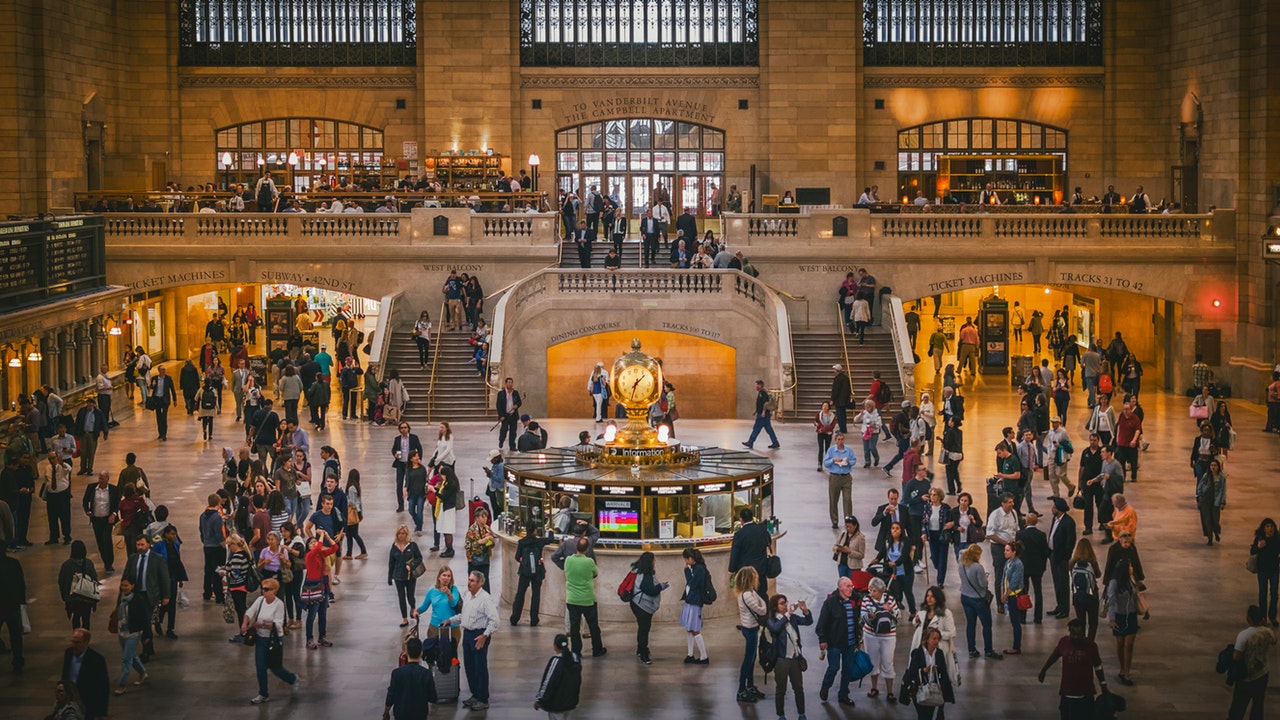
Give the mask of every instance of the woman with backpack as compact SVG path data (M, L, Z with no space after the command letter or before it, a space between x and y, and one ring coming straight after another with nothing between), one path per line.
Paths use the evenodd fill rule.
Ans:
M199 396L197 414L200 420L202 429L202 436L205 441L211 441L213 437L213 422L219 408L218 388L212 379L206 379Z
M540 596L542 583L545 578L545 565L543 559L543 551L546 546L556 541L555 537L544 537L541 526L537 522L529 521L525 527L525 535L517 543L514 557L519 561L517 590L513 599L510 620L511 625L517 625L523 612L526 593L531 591L529 624L535 628L539 623Z
M647 665L651 664L649 638L653 617L660 608L660 597L662 592L669 588L669 583L656 581L655 554L647 551L642 553L631 569L635 574L629 606L637 622L637 648L636 653L639 661Z
M1073 555L1069 561L1071 585L1071 597L1076 619L1086 622L1088 639L1095 640L1097 631L1099 608L1099 601L1097 587L1097 578L1101 570L1089 538L1082 538L1077 542Z
M688 664L708 665L709 660L702 632L703 625L702 612L703 607L709 600L714 601L714 590L710 574L700 551L694 548L687 548L682 552L685 563L684 573L686 585L683 595L684 606L681 615L680 622L687 634L687 655L684 662ZM695 659L693 654L696 644L699 654Z
M765 600L758 593L759 577L755 567L743 566L733 575L733 588L737 596L737 607L739 614L739 623L736 628L743 634L745 641L744 656L739 675L737 702L755 703L766 696L754 686L753 674L760 632L760 619L768 614L769 610ZM798 696L801 690L797 687L796 691Z
M802 645L799 627L813 624L813 617L805 602L801 600L789 606L787 596L779 594L772 597L769 602L770 611L765 623L773 639L776 658L775 673L776 684L775 697L775 710L780 719L784 718L784 707L787 683L790 682L794 694L797 711L802 719L805 715L805 699L803 687L803 673L808 663L801 653Z
M877 577L870 581L867 594L862 599L860 613L863 630L864 648L872 661L871 689L866 696L876 699L879 695L878 683L882 675L885 681L888 702L894 702L893 684L895 675L894 666L894 654L896 647L896 632L900 606L888 592L885 581Z
M562 633L556 635L553 640L553 648L556 654L549 660L544 670L534 704L535 710L547 711L549 720L568 720L571 711L577 707L580 698L581 676L581 657L571 651L568 636Z

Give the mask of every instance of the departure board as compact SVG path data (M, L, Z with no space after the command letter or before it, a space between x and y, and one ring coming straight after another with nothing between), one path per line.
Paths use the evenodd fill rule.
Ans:
M0 223L0 309L15 309L58 297L105 287L105 254L102 217L86 215L43 220Z

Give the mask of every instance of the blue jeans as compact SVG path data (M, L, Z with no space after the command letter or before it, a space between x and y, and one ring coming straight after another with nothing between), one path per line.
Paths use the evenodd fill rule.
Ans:
M1260 569L1257 574L1259 593L1259 607L1266 609L1268 619L1275 621L1277 616L1277 594L1280 589L1280 572L1267 572Z
M941 585L945 582L948 559L947 554L947 542L943 538L945 534L941 531L927 531L930 554L930 560L936 573L935 584Z
M834 682L838 671L840 675L840 685L838 689L838 698L843 699L849 698L849 688L852 678L854 656L857 650L856 645L852 647L840 648L828 646L827 653L828 666L825 672L822 684L822 688L830 688Z
M759 627L746 628L737 626L745 640L744 656L739 673L739 692L754 686L753 675L753 669L756 659L758 642L760 631Z
M876 444L878 439L878 435L873 435L872 437L863 439L864 464L873 463L878 466L880 462L880 456Z
M961 603L965 613L967 622L966 629L966 639L970 653L976 651L975 635L977 622L981 621L982 627L984 650L988 652L992 651L992 619L990 606L980 598L965 596L961 596Z
M119 638L122 651L121 670L118 685L122 687L127 685L131 670L135 669L140 673L145 675L147 671L141 660L137 656L137 651L141 641L141 633Z
M422 532L423 522L423 511L425 503L425 495L410 495L408 499L408 511L414 523L414 531Z
M772 445L780 445L778 439L772 427L770 414L766 412L756 416L752 432L747 442L749 444L753 444L761 431L762 429L768 434Z
M1026 612L1022 610L1018 609L1015 597L1010 597L1005 600L1007 613L1012 627L1013 642L1012 649L1017 650L1021 650L1021 645L1023 626L1026 616Z
M258 694L263 697L269 697L268 683L267 652L268 638L259 636L255 644L255 655L257 679L259 688ZM292 685L297 682L297 676L283 667L271 668L270 672L287 684ZM257 632L252 628L250 632Z
M483 634L482 630L463 629L463 635L462 646L463 660L469 688L473 697L482 702L487 703L489 698L489 672L487 664L487 657L490 645L488 639L482 649L476 649L475 644L477 638Z
M312 513L312 501L309 495L304 497L301 493L295 501L295 518L300 530L302 526Z
M909 438L907 437L896 438L897 448L897 452L893 458L884 466L884 470L891 470L903 457L905 453L910 447Z
M313 640L313 622L318 613L319 619L319 635L322 640L326 637L327 623L327 602L323 600L307 606L306 631L306 636L308 641Z
M838 574L838 578L852 578L853 569L849 567L847 563L842 562L837 564Z

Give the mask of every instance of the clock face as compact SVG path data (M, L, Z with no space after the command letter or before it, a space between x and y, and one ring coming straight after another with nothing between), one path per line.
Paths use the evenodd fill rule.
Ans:
M656 379L654 375L647 367L631 365L624 368L615 376L616 392L623 403L650 403L656 392Z

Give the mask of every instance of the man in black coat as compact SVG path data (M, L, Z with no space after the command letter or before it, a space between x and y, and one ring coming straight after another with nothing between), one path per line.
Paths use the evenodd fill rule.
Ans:
M75 629L72 634L70 647L65 650L60 681L73 683L79 691L86 718L90 720L107 717L110 693L108 672L105 658L89 646L91 638L90 631L83 629Z
M189 358L180 370L179 385L183 395L186 409L188 415L194 414L196 407L196 396L200 389L200 372Z
M753 511L749 508L744 508L738 513L743 526L733 535L728 568L731 576L743 567L752 566L758 573L758 590L761 598L768 598L768 579L766 575L766 562L772 546L772 539L764 523L754 521Z
M498 443L500 449L506 441L509 451L516 451L517 431L517 422L520 418L520 409L522 401L519 391L514 388L514 379L508 376L504 381L504 388L498 391L495 403L495 407L500 425L500 433Z
M1075 521L1069 513L1066 500L1057 496L1053 501L1052 513L1053 517L1048 538L1050 549L1050 569L1055 588L1056 608L1049 611L1049 615L1059 618L1069 617L1072 607L1070 595L1071 589L1069 577L1070 563L1077 540L1077 530Z
M383 720L391 720L393 709L396 720L424 720L428 717L430 704L437 702L438 698L430 670L421 664L422 642L418 637L412 637L406 643L407 664L392 671L384 705Z
M699 241L698 234L697 222L696 218L693 214L693 208L686 207L683 213L677 217L675 225L677 232L683 231L683 235L688 243L688 247L695 247Z
M1026 577L1034 591L1034 622L1039 625L1042 621L1043 607L1042 578L1050 557L1050 549L1047 537L1037 526L1039 515L1034 512L1028 512L1025 517L1027 526L1016 535L1016 539L1022 547L1019 556L1023 564Z
M861 598L855 593L852 580L848 578L841 578L838 582L836 591L830 594L823 603L815 629L820 645L820 649L830 654L830 660L819 691L819 696L823 703L827 701L830 687L834 684L836 671L840 671L840 684L838 688L838 697L840 704L853 708L855 703L850 696L850 685L852 681L854 656L862 639L860 616Z
M851 380L841 364L836 364L831 367L835 373L832 384L831 400L836 416L837 425L840 433L847 434L847 409L854 404Z
M172 377L168 376L165 366L159 365L157 371L157 375L151 379L151 387L148 401L151 402L154 398L155 405L154 410L158 435L160 441L167 441L168 419L169 406L177 406L177 394Z
M74 424L73 432L79 438L80 446L80 469L78 475L93 475L93 466L100 437L103 441L108 438L109 428L108 419L106 413L98 407L96 398L91 397L86 400L86 404L78 411Z
M958 423L964 421L964 398L955 393L955 390L949 386L944 386L942 393L940 405L940 410L943 416L943 425L953 419Z
M23 570L19 561L15 558L7 555L4 546L0 545L0 625L7 626L9 637L9 647L13 672L17 674L22 673L25 662L23 654L23 631L21 617L21 608L26 603L27 591Z
M135 595L140 598L147 611L148 619L157 605L169 605L171 601L170 592L170 575L166 558L151 551L150 539L142 532L134 542L136 552L127 562L122 578L129 581L135 587ZM152 624L148 621L142 631L140 655L143 663L148 662L154 651Z
M872 525L879 528L875 543L875 550L879 553L883 552L887 544L892 523L896 522L900 523L905 531L908 526L907 508L899 504L900 492L897 488L891 488L887 493L888 502L878 507L872 518Z
M405 499L405 478L411 455L416 452L419 457L423 457L423 449L419 437L411 433L409 422L401 420L398 426L399 435L394 439L391 451L393 455L393 466L396 470L396 484L397 512L403 512Z

